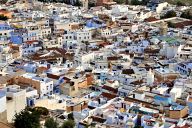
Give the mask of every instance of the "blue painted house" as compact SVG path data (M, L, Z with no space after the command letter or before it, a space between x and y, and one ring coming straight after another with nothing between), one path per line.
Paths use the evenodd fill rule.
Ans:
M14 30L8 23L4 22L5 23L0 23L0 40L8 40L10 37L11 36L11 32Z
M26 63L25 66L24 64L22 68L27 72L32 73L36 73L37 69L37 64L33 63Z
M106 24L101 22L99 23L96 21L100 19L96 17L95 17L92 19L87 21L86 23L86 27L91 28L101 28L106 26Z
M161 104L165 106L167 106L173 103L172 102L172 101L170 96L159 95L155 95L157 96L154 96L154 100L155 104L161 105L159 104Z

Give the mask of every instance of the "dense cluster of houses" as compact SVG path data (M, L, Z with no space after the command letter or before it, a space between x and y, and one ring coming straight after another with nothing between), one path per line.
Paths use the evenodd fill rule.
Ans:
M192 7L184 6L177 7L161 0L152 0L145 6L119 5L111 1L98 0L96 5L104 5L88 8L88 1L83 1L83 7L79 7L68 5L61 3L43 3L36 1L20 1L12 0L4 5L0 5L0 14L10 18L6 21L0 21L0 121L5 122L12 123L15 113L19 112L26 107L40 106L45 107L53 113L53 117L63 122L69 113L73 113L78 128L83 128L88 126L92 126L98 128L132 128L137 126L141 126L145 128L187 128L192 127L192 38L192 20L180 18L181 12ZM165 14L168 10L175 10L178 16L160 20L160 16ZM175 24L174 28L168 27L168 21Z

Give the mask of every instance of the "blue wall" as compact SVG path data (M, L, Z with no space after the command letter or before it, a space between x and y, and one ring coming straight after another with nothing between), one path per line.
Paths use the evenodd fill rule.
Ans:
M171 97L166 97L158 95L154 96L154 101L155 103L160 105L161 104L165 105L166 106L170 104L172 104L172 102Z
M189 114L192 114L192 102L188 102L187 105L189 108Z
M86 22L86 27L91 28L101 28L106 26L106 24L102 23L103 24L98 24L95 22L91 20L90 20Z
M22 44L23 42L23 38L21 36L12 34L10 39L13 44Z

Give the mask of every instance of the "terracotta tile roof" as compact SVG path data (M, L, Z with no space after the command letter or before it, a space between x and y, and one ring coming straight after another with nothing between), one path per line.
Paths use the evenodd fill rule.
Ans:
M102 95L104 97L109 98L107 99L112 99L118 96L115 94L108 93L106 92L102 92L101 96Z
M131 84L137 85L141 85L143 82L144 84L143 80L139 80L131 82Z
M183 27L192 25L192 20L188 21L185 21L177 23L174 24L175 28L185 28Z
M146 48L145 50L144 48L144 53L159 53L160 49L158 49Z
M49 48L45 50L52 51L50 50L55 50L64 55L64 53L65 55L67 51L65 49L59 48Z
M60 57L66 58L65 52L66 54L66 52L67 51L61 48L50 48L45 50L48 50L46 51L52 52L51 55L42 56L48 53L36 53L30 58L33 60L37 60L35 61L42 60L57 60L57 58L62 58Z
M38 40L34 40L30 41L26 41L25 43L29 44L33 44L34 42L38 42Z
M110 61L117 60L121 58L116 56L110 56L112 57L107 57L107 60Z
M98 42L97 45L101 47L104 47L108 45L111 45L111 43L107 42Z
M150 17L148 18L147 18L143 21L148 22L150 22L156 21L160 20L154 17Z
M123 69L122 72L122 74L134 74L134 70L132 69Z
M112 87L104 85L102 88L103 89L107 90L116 94L118 91L119 90Z
M74 57L75 53L67 53L69 52L65 53L65 58L68 60L73 61L74 59Z
M45 71L49 70L48 69L47 67L38 67L38 70L42 72Z

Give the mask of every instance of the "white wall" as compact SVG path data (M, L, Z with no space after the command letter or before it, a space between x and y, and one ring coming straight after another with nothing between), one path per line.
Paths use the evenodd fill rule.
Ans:
M77 41L81 41L79 42L84 41L88 41L92 40L92 35L90 31L79 31L81 32L76 32L76 37Z
M19 92L13 93L13 97L12 97L13 99L9 101L7 101L7 118L8 122L12 122L15 114L18 113L26 107L26 91L24 90Z
M33 97L38 95L37 90L35 89L33 90L32 90L28 92L26 92L26 97Z
M6 95L5 95L1 97L0 100L0 113L4 112L6 109Z
M40 86L40 90L41 94L40 92L40 97L41 97L45 94L46 94L50 95L51 91L53 94L53 81L49 81L51 82L41 82Z

